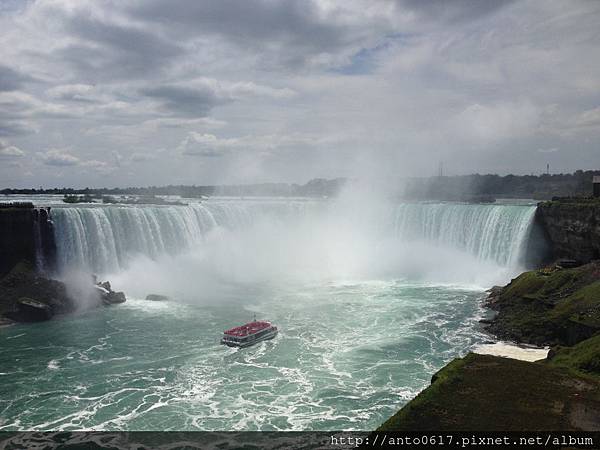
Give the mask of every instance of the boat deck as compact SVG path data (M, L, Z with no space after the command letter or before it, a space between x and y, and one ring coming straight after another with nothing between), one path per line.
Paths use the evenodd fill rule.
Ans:
M271 326L270 322L258 321L254 321L244 325L233 328L225 331L224 334L229 336L240 337L245 337L259 332Z

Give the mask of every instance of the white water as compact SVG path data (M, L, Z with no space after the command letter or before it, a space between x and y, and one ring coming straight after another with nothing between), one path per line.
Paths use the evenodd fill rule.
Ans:
M232 281L271 281L276 278L308 280L406 278L435 282L484 285L503 280L520 269L524 246L533 219L534 207L513 205L425 204L373 205L369 207L311 200L213 200L186 206L93 206L53 208L59 264L62 270L72 267L88 269L103 275L138 269L147 271L158 261L165 272L178 265L197 268L200 277L208 271L216 278Z

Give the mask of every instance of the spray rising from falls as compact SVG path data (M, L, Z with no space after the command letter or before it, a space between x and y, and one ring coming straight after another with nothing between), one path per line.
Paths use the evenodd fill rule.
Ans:
M239 267L241 272L268 277L270 271L278 276L293 273L316 273L337 276L376 276L380 267L388 275L402 276L405 268L419 266L418 258L426 254L428 259L420 265L426 269L434 265L453 265L452 259L468 257L472 264L492 264L496 267L515 269L520 263L535 210L534 206L447 204L410 204L380 205L376 208L345 207L333 202L294 200L212 200L187 206L94 206L53 208L59 264L63 269L71 266L84 267L101 274L127 269L133 258L141 255L153 259L195 251L204 251L204 258L218 261L221 267L227 267L226 278L234 267ZM257 268L265 269L259 275Z

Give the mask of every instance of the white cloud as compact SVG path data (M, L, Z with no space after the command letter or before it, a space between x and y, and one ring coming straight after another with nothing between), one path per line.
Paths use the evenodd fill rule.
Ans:
M5 159L21 158L21 157L25 156L25 152L19 148L15 146L10 145L4 141L0 139L0 158Z
M47 94L51 97L58 100L63 100L83 102L92 102L98 100L94 96L94 86L87 84L68 84L66 85L59 85L48 89Z
M239 146L241 142L239 139L230 138L228 139L221 139L212 134L194 132L190 132L182 141L177 148L178 151L185 155L209 157L220 157L224 155L229 151Z
M504 139L512 139L535 134L540 120L540 111L532 104L528 102L518 103L501 103L489 105L475 104L470 105L460 112L451 122L451 126L455 128L458 133L458 137L472 138L481 141L494 141Z
M134 152L134 153L130 155L130 160L135 163L146 162L156 159L156 155L148 153L146 153Z
M58 149L54 149L44 153L38 153L38 155L46 165L55 166L72 166L79 165L81 161L79 158L67 152Z
M193 132L190 132L179 145L177 150L186 155L212 157L218 157L227 155L234 151L244 150L246 152L252 152L258 156L271 154L271 152L280 149L319 145L331 140L323 137L318 137L306 134L300 134L280 135L276 134L270 135L250 135L234 138L219 138L213 134Z
M584 128L589 128L600 129L600 107L584 111L575 118L574 122L574 126Z

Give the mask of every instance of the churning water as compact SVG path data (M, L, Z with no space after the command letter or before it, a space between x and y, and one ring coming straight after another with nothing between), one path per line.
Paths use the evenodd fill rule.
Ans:
M125 305L80 313L33 326L14 326L0 330L0 429L92 429L162 430L229 429L253 430L332 429L370 429L377 426L428 384L433 372L486 339L476 329L484 289L518 272L535 207L517 205L397 204L351 201L213 199L187 206L92 206L58 207L52 210L62 275L74 269L92 270L129 295ZM222 330L249 320L254 313L277 324L282 331L276 339L240 351L217 344ZM172 301L152 302L143 300L148 293L168 294Z

